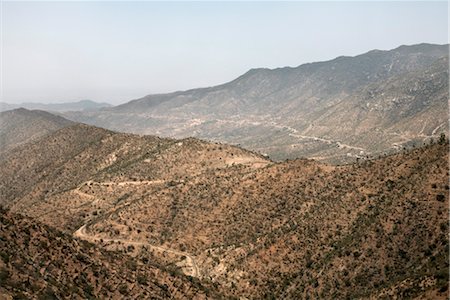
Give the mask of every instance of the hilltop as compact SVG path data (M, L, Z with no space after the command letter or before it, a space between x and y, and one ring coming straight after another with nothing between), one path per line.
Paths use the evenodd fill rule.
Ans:
M74 124L75 123L64 118L44 111L36 110L29 110L22 108L18 108L10 111L0 112L0 155L18 146L39 138L57 130Z
M115 107L102 109L95 112L77 112L64 114L70 119L118 131L181 138L190 136L241 145L245 148L267 154L275 160L304 157L335 163L352 162L357 158L394 152L404 147L438 137L440 133L448 133L448 45L419 44L410 46L403 46L387 51L374 50L354 57L343 56L329 61L304 64L294 68L289 67L274 69L253 69L232 81L218 86L146 96Z
M155 265L169 267L180 276L214 288L222 297L273 298L293 299L306 298L377 298L403 297L448 298L448 142L435 143L373 160L362 160L354 164L334 166L307 159L301 159L275 163L255 153L236 147L189 138L180 140L120 133L77 123L17 148L0 162L0 204L14 213L19 213L71 236L79 243L83 240L96 244L100 249L124 252L132 258L149 253Z
M181 140L166 139L153 136L140 136L115 132L82 124L76 124L57 131L36 141L17 147L0 162L1 175L0 188L1 204L14 210L34 216L47 214L52 225L60 226L75 219L81 214L88 214L94 210L95 206L90 205L93 199L82 192L84 188L97 183L106 183L99 185L108 189L109 186L126 187L136 189L131 194L136 197L138 187L144 188L148 193L153 188L174 185L212 170L232 167L250 169L263 167L271 162L258 154L232 146L206 142L192 138ZM109 207L121 201L122 195L102 200L97 204ZM61 220L55 216L60 214ZM54 209L61 207L65 209Z

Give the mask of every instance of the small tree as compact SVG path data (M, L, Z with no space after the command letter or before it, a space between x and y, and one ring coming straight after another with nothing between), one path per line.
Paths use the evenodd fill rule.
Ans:
M446 137L445 133L441 133L440 136L438 143L441 145L443 145L446 141Z

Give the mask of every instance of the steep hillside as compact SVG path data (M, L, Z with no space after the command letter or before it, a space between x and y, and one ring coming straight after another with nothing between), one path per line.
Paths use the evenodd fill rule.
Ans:
M15 213L20 213L105 249L124 251L132 257L150 254L155 265L165 266L200 283L213 286L227 297L297 299L310 298L413 298L448 299L448 163L448 140L374 160L361 160L356 164L333 166L306 159L273 163L251 152L227 145L208 143L194 139L176 140L117 133L85 125L73 125L18 148L0 163L0 203Z
M192 299L221 298L211 287L206 287L197 281L189 281L186 277L178 275L175 270L156 264L153 260L151 255L143 253L134 258L119 252L104 251L87 242L76 240L71 236L26 218L0 210L0 299L125 299Z
M75 123L59 116L54 115L44 111L35 110L31 111L23 108L19 108L10 111L0 112L0 156L10 150L17 146L39 138L64 127L74 124Z
M158 95L150 95L119 106L90 113L69 113L67 118L119 131L160 135L179 138L193 136L236 144L264 153L275 159L306 157L332 162L354 161L356 157L363 157L375 153L385 153L399 149L405 144L420 143L448 130L448 45L421 44L412 46L404 46L388 51L375 50L355 57L339 57L331 61L305 64L295 68L255 69L228 83L218 86Z

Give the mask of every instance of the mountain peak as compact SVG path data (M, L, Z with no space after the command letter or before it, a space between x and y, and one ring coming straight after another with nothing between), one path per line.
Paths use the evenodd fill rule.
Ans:
M18 146L39 138L57 130L75 124L75 123L60 116L54 115L45 111L37 110L30 110L23 108L18 108L8 111L0 112L0 155L9 151Z

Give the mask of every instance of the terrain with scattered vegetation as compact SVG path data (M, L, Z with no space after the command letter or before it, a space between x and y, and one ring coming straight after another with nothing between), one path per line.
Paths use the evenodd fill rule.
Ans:
M79 298L152 298L238 298L247 299L370 298L374 299L409 298L448 299L448 240L449 146L446 137L390 155L345 165L331 165L307 159L288 160L276 163L258 154L233 146L190 138L180 140L120 133L81 124L74 124L15 147L0 158L0 200L1 210L0 253L0 293L13 297L65 297L71 293Z
M62 232L29 218L7 212L1 208L0 218L0 299L122 299L126 298L135 299L197 299L220 298L212 286L205 286L198 281L181 275L174 269L157 264L148 253L142 251L140 255L132 257L116 251L106 251L88 242L74 239L72 235Z

